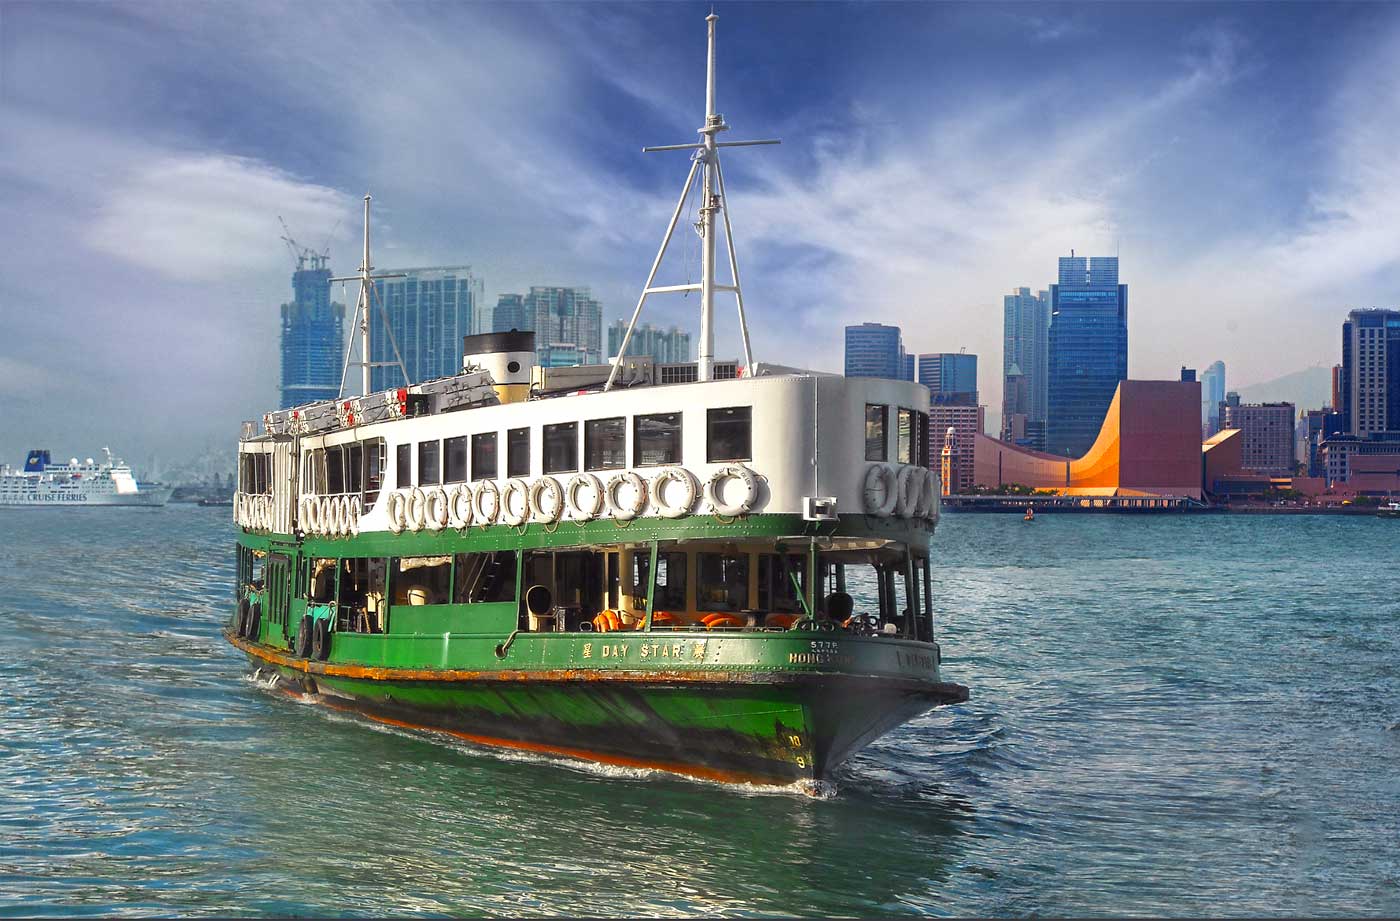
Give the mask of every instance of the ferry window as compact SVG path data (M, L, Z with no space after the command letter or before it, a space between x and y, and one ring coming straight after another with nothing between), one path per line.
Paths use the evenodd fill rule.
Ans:
M887 407L883 405L867 404L865 408L865 460L870 461L887 461L887 442L886 438L887 416Z
M625 443L625 419L620 417L586 420L584 438L585 469L590 470L616 469L626 466Z
M577 422L569 422L543 426L543 464L544 473L572 472L578 470L577 445Z
M497 432L477 433L472 436L472 480L494 479L497 475L498 470L497 457Z
M929 435L929 413L915 412L916 425L915 442L915 463L926 467L930 466Z
M507 477L524 477L530 475L530 428L518 428L507 431Z
M751 460L751 407L708 409L707 454L708 462Z
M681 445L681 413L637 415L634 420L634 466L644 466L678 464L682 462Z
M341 446L327 448L325 454L327 470L327 495L337 495L345 492L344 466Z
M363 446L357 442L346 447L347 493L358 495L362 492L363 482Z
M437 485L440 481L440 441L430 441L418 442L418 482L419 486L430 485Z
M407 443L396 446L396 488L409 488L413 486L412 465L412 443Z
M774 554L761 554L758 561L758 574L759 608L768 612L791 613L803 613L802 599L807 588L806 561L805 557Z
M430 556L394 559L391 574L391 583L394 605L435 605L448 603L451 572L451 556Z
M364 504L367 508L374 505L383 484L383 476L386 457L386 446L383 439L374 439L366 443L366 478L364 488Z
M453 601L459 604L501 602L515 601L516 588L516 550L478 553L458 553L454 558Z
M744 554L701 553L697 555L697 610L702 611L736 611L748 608L748 557Z
M255 492L264 494L270 491L269 478L269 468L270 454L257 454L254 467L256 477Z
M336 560L330 559L311 559L306 563L310 572L308 601L314 604L328 603L334 601L336 596Z
M459 436L443 440L444 475L443 479L445 483L460 483L467 480L467 436Z
M657 559L656 597L652 611L684 611L686 607L686 555L682 553L659 553ZM639 607L645 604L649 581L650 554L644 550L633 555L633 583L631 591L636 600L634 604Z
M903 464L909 464L913 462L912 454L913 440L913 414L911 410L899 408L897 426L897 443L896 462Z
M384 609L383 605L386 568L384 559L375 558L354 558L342 560L339 582L337 629L362 633L382 633Z

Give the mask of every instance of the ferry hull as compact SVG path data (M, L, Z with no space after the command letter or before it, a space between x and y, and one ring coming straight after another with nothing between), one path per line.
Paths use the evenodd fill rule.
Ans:
M365 669L363 675L314 673L315 665L229 637L246 651L252 666L276 672L286 689L322 704L396 726L441 731L473 743L629 767L661 770L720 782L777 785L824 779L851 754L887 731L935 706L967 700L967 690L959 685L915 680L895 681L848 674L731 672L659 675L550 670L465 679L400 678Z

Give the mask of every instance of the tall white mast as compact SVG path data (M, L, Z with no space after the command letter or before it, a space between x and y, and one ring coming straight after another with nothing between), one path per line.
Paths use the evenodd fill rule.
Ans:
M395 362L372 362L370 346L370 322L371 300L376 296L373 281L381 279L406 277L403 273L374 275L370 255L370 208L371 196L367 193L364 197L364 225L362 261L357 275L331 279L332 282L359 281L360 287L350 339L347 343L339 395L344 396L352 351L357 335L360 343L361 395L371 393L371 368L377 366L398 366L403 376L406 386L409 382L407 373L387 319L381 310L386 333L395 355Z
M698 130L703 139L697 143L642 148L644 152L674 150L693 150L691 169L667 230L625 334L605 388L611 390L648 295L659 293L699 291L701 298L701 310L697 376L700 381L712 381L714 370L714 295L716 291L732 292L736 298L745 365L751 374L753 362L718 148L778 144L777 139L728 142L716 142L716 134L729 129L721 114L716 111L716 59L715 24L719 17L712 11L706 18L708 35L705 126ZM696 228L702 240L701 282L696 284L654 286L655 277L698 174L702 176L701 200ZM731 274L731 284L717 284L715 276L716 235L715 215L722 212Z

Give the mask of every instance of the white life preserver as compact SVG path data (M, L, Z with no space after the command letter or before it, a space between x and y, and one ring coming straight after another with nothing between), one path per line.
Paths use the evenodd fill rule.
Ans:
M922 468L911 465L904 465L899 470L896 476L896 487L897 501L895 505L895 513L900 517L909 518L914 516L920 503L920 488L922 484Z
M644 510L648 497L647 482L635 471L627 470L614 475L608 480L605 490L608 505L614 518L625 521L634 519ZM630 504L624 505L620 502L619 491L624 484L633 486L634 498Z
M317 516L317 501L315 496L305 496L303 500L302 507L300 511L300 520L302 528L305 532L313 534L317 533L319 525L319 520Z
M425 523L427 528L432 531L440 531L449 523L450 509L447 494L441 486L435 486L428 489L425 494Z
M494 524L500 512L501 502L500 490L494 480L482 480L476 488L473 504L475 516L483 525Z
M395 534L402 533L406 525L406 514L407 498L403 492L398 490L389 493L386 506L386 515L390 531Z
M500 515L503 522L512 526L518 526L526 522L530 514L529 490L527 485L523 479L514 476L506 481L500 495ZM515 511L512 500L517 495L519 496L520 512Z
M529 508L534 519L550 524L558 523L564 512L564 490L554 477L545 475L535 480L530 484L527 495ZM542 501L546 492L550 497L547 505Z
M340 496L333 496L327 498L325 529L327 536L334 538L341 537L343 530L343 507Z
M733 517L750 512L758 497L758 482L754 472L742 464L729 464L716 470L706 485L705 490L706 498L713 512L726 517ZM723 481L731 478L737 478L744 484L745 492L744 496L738 503L726 503L721 500L720 491Z
M270 503L267 496L259 496L257 512L257 524L260 529L266 531L270 530Z
M426 510L427 500L426 495L420 487L413 487L409 494L405 515L407 527L414 532L422 531L426 524Z
M686 468L679 466L670 466L663 469L651 482L651 501L663 517L672 519L682 517L691 513L699 492L698 478ZM682 503L674 504L665 501L666 484L673 480L680 483L684 491Z
M591 473L578 473L570 479L565 489L565 501L569 510L575 519L585 521L593 520L602 514L606 501L606 494L604 486L597 476ZM586 486L592 489L594 497L592 504L585 507L579 501L579 489Z
M363 510L362 499L357 495L350 497L348 505L349 518L348 519L348 526L349 536L355 537L359 535L360 531L360 520Z
M233 505L233 519L236 525L241 525L242 493L235 493Z
M452 488L449 498L449 523L453 528L464 529L471 525L473 516L473 498L470 486L465 483Z
M864 480L864 498L867 513L886 516L891 514L899 498L897 481L893 469L889 465L882 463L873 463L867 470Z

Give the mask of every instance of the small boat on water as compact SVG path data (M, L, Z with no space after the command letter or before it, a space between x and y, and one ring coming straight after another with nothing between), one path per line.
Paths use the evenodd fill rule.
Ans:
M1390 501L1378 509L1377 513L1378 517L1387 518L1395 518L1400 519L1400 501Z
M1030 522L1035 520L1035 515L1033 507L1028 506L1022 521Z
M534 333L514 331L467 336L459 375L370 393L368 360L361 360L361 395L269 413L240 437L235 598L225 635L257 671L289 694L396 726L434 729L480 744L732 782L783 784L819 781L875 738L934 707L967 700L967 687L942 680L929 545L940 513L940 481L929 463L929 390L911 382L841 376L755 362L750 351L718 149L772 142L718 142L727 125L714 108L714 13L709 15L708 114L698 142L659 149L691 151L689 176L614 363L570 368L535 367ZM648 295L682 291L700 294L699 361L662 365L628 356L628 345ZM669 241L698 186L702 260L698 284L652 286ZM736 296L743 364L714 359L714 293ZM375 295L366 195L364 250L354 328L366 357ZM715 279L717 233L727 239L731 281Z
M104 448L106 460L100 463L91 458L80 461L75 457L64 463L53 463L51 451L44 449L29 450L23 468L15 469L0 463L0 507L102 507L117 506L162 507L168 500L173 490L164 484L138 481L128 465Z

